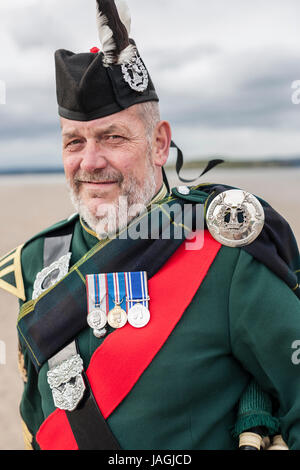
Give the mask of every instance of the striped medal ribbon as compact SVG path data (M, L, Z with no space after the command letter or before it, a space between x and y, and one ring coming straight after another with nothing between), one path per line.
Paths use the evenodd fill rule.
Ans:
M105 274L92 274L86 276L87 302L87 307L88 311L87 320L88 325L93 329L93 333L97 338L101 338L105 335L107 331L105 327L107 324L107 282Z
M136 328L141 328L147 325L150 321L149 300L147 276L147 272L143 271L139 272L129 272L125 273L126 298L128 310L128 323L132 326Z
M127 322L126 303L125 282L124 277L124 273L106 273L107 280L108 296L109 307L108 318L108 322L110 326L117 329L122 328Z

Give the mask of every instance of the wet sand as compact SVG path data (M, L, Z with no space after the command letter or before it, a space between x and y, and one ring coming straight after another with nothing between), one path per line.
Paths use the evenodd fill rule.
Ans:
M0 203L1 213L0 246L0 257L48 226L67 217L74 212L69 200L63 176L52 176L0 177ZM0 364L0 450L14 450L23 449L23 441L18 409L23 386L19 374L17 366L17 345L16 322L18 310L17 300L10 294L0 290L0 341L4 343L6 348L6 364ZM300 243L300 218L299 214L300 190L300 169L289 169L231 170L216 168L203 178L203 182L216 182L237 186L260 196L266 200L287 219L293 229L297 239ZM187 178L192 177L200 172L194 171L184 171L183 176ZM169 175L171 186L180 184L173 174Z

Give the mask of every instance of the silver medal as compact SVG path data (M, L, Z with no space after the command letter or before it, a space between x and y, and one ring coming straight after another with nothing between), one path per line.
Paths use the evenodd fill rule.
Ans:
M71 253L67 253L67 254L63 256L58 260L54 262L49 266L44 268L40 273L38 273L34 283L32 299L37 299L40 295L62 279L65 275L66 276L69 270L69 266L71 255Z
M226 246L233 247L245 246L253 242L259 235L263 228L265 219L263 207L256 197L245 191L233 189L223 192L214 198L208 209L206 216L207 227L213 237L222 244Z
M101 330L105 327L107 323L107 319L106 312L100 309L94 309L88 314L87 318L87 322L89 326L93 329L97 330Z
M124 80L129 84L130 88L136 91L140 92L144 92L148 87L149 82L149 78L147 70L144 65L140 57L136 54L133 60L129 63L122 64L121 68L122 70Z
M141 328L145 326L149 323L150 319L150 313L148 309L140 303L136 303L128 312L128 323L132 326L136 328Z
M107 331L104 327L106 326L107 322L107 317L106 312L98 308L93 310L88 314L87 318L87 322L89 326L93 329L93 333L95 337L99 338L104 337Z

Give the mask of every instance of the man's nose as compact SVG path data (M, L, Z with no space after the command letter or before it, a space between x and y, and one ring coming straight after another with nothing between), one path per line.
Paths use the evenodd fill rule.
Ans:
M87 141L83 154L83 157L80 166L82 170L87 171L93 171L97 169L104 169L107 165L107 161L99 144L95 141Z

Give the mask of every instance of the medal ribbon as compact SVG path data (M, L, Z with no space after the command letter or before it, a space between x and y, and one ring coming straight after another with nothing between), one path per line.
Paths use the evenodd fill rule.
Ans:
M89 313L93 310L98 307L107 312L107 291L106 278L105 274L92 274L86 276L87 301L87 308Z
M147 276L147 272L142 271L140 272L129 272L125 273L126 295L128 303L128 309L134 306L134 304L138 302L141 303L144 307L148 308L148 289Z
M106 276L107 282L108 301L109 305L109 311L113 309L118 304L122 309L126 311L126 294L124 277L124 273L108 273L103 275Z

